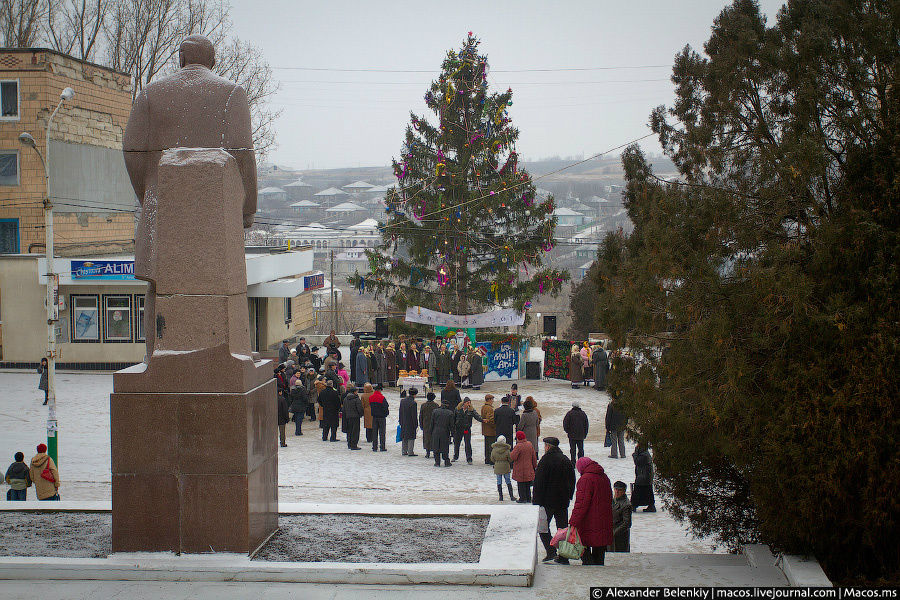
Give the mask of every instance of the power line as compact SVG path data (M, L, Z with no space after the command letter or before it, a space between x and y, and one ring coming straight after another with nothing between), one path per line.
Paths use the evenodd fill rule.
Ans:
M658 65L608 66L569 68L544 68L522 69L491 69L491 73L519 73L542 72L578 72L595 71L641 69L666 68L671 68L673 64L656 64ZM434 73L436 69L393 69L371 68L347 68L325 67L282 67L271 67L277 70L288 70L322 72L362 72L385 73Z
M537 85L568 85L591 84L610 84L631 83L654 82L670 81L670 78L649 78L647 79L613 80L591 81L551 81L529 82L510 82L506 81L501 83L508 86ZM381 81L341 80L281 80L280 83L303 84L343 84L366 85L407 85L422 86L423 82Z

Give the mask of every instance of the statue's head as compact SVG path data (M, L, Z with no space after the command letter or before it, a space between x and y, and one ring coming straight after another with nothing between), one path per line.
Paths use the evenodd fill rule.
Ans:
M202 35L190 35L182 41L179 50L180 66L184 67L191 64L199 64L211 69L215 64L215 50L210 40L206 37Z

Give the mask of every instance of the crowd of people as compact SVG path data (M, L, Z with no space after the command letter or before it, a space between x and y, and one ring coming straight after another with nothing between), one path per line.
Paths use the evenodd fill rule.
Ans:
M402 374L415 374L426 378L430 386L441 386L450 381L463 388L480 389L484 382L483 358L485 354L484 349L470 345L468 338L463 344L438 338L429 340L400 338L396 341L365 341L356 337L350 342L349 355L346 363L339 348L340 343L333 331L323 342L322 347L308 345L302 336L294 349L285 339L279 349L279 363L285 364L290 361L295 368L313 369L313 373L321 373L325 362L331 359L338 363L338 371L345 370L348 378L359 389L368 383L385 387L395 387Z
M630 552L631 513L645 505L645 512L655 512L652 488L652 460L647 448L639 445L633 455L636 476L630 500L625 482L610 482L602 466L584 454L584 441L589 433L590 420L577 399L563 418L563 429L568 439L569 455L562 452L558 437L541 437L542 414L533 396L522 398L514 382L495 407L493 394L486 394L480 411L473 407L472 399L460 392L468 377L472 387L471 365L482 361L466 359L477 350L440 344L436 352L420 342L400 342L396 352L393 343L352 344L356 369L350 374L344 367L339 349L326 340L324 360L316 347L306 348L303 338L296 348L283 347L284 361L274 369L279 391L279 434L282 446L286 445L286 424L293 418L296 435L302 435L303 421L318 422L323 442L337 442L338 427L344 433L348 450L361 450L362 431L373 452L386 452L386 421L391 408L382 390L395 384L397 359L427 371L427 380L439 388L439 394L429 390L420 406L418 388L401 389L396 437L402 456L417 457L416 444L420 436L425 458L434 460L434 467L451 467L464 454L467 465L474 462L472 439L474 422L479 422L484 442L484 463L492 467L499 499L540 506L540 538L546 551L544 560L567 564L569 560L558 555L550 531L551 521L559 530L574 526L585 548L581 563L603 565L606 551ZM606 443L612 459L625 458L624 436L626 419L614 398L605 415ZM595 384L605 385L604 348L586 348ZM579 366L585 365L579 349Z
M576 344L571 345L571 352L569 358L569 379L573 389L591 384L598 390L606 390L606 377L610 367L609 362L609 356L603 345L599 344L592 345L584 341L581 348Z

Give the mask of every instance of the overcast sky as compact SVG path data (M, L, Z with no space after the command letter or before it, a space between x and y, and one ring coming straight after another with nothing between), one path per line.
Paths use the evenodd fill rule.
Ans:
M410 111L425 113L423 97L449 49L459 49L469 30L481 39L481 53L488 55L491 88L500 91L512 86L515 96L509 114L521 133L517 149L525 160L554 156L589 156L648 134L648 115L654 106L671 103L673 86L669 80L673 56L686 44L700 50L713 21L726 3L706 0L468 1L439 2L326 0L313 2L292 0L233 0L232 16L236 35L260 47L282 86L272 104L283 111L276 124L277 146L270 161L299 169L387 165L399 152ZM772 23L782 0L761 0L762 8ZM652 138L642 143L647 151L659 152L659 145Z

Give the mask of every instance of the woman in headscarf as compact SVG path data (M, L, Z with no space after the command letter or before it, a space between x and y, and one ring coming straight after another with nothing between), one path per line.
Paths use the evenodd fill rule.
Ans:
M573 344L571 347L571 353L569 359L569 378L573 389L578 388L583 381L582 365L583 363L582 358L577 345Z
M396 385L398 375L397 364L397 359L393 343L389 343L385 352L385 383L392 387Z
M575 501L569 521L569 527L575 527L579 535L581 543L585 548L582 560L583 565L604 565L606 547L613 543L612 491L610 480L600 465L588 457L580 457L576 463L576 469L580 475L576 487Z

